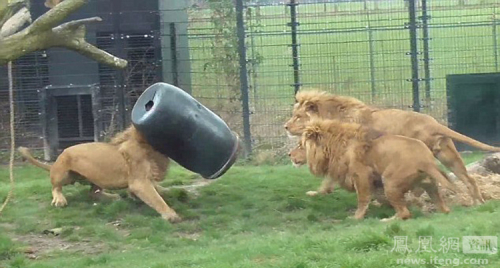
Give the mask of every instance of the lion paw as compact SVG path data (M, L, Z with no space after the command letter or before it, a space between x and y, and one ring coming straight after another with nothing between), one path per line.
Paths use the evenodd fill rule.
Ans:
M310 191L306 192L306 195L311 196L315 196L319 194L319 192L315 191Z
M162 215L162 218L169 221L169 222L174 223L180 222L183 219L175 213L169 213L171 214L166 214Z
M63 207L67 205L67 201L64 196L60 195L62 196L55 196L52 201L51 204L52 206L59 207Z
M392 221L396 219L396 218L395 214L394 216L387 218L382 219L379 221L384 222L388 222Z
M364 216L360 216L362 217L355 215L350 215L352 216L348 216L347 219L354 220L361 220L365 217Z
M377 207L381 207L383 205L377 200L372 200L371 203L372 205Z
M364 215L355 215L354 214L353 219L357 220L361 220L364 219Z

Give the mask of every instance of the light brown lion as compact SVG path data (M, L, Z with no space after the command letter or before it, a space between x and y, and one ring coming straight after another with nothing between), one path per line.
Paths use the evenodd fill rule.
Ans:
M312 196L329 194L333 192L335 183L342 183L341 187L350 191L354 191L354 186L352 181L348 178L340 181L326 177L322 182L321 186L315 191L308 191L305 193L309 196ZM294 167L298 168L306 164L307 164L306 148L302 145L302 141L300 140L295 148L292 149L288 154L292 163ZM370 178L373 183L373 187L375 190L374 194L376 200L371 203L379 207L383 204L389 205L382 190L382 182L380 176L377 176L377 174L371 174L374 175Z
M330 120L312 119L303 132L301 140L301 145L291 152L290 156L295 165L308 164L310 172L316 176L325 178L318 192L328 191L335 181L343 188L349 191L356 191L358 198L358 207L353 218L362 219L366 213L377 179L381 178L386 198L396 211L396 215L392 218L406 219L411 217L404 198L405 193L417 186L423 187L442 212L447 214L450 210L443 200L438 190L437 182L456 193L456 186L451 184L448 177L436 165L433 155L422 141L397 135L383 134L355 123L344 123L337 120Z
M129 128L115 136L110 143L97 142L85 143L72 146L64 150L58 157L53 165L48 165L37 160L32 156L27 148L22 147L18 149L22 156L32 164L49 171L52 185L52 205L58 207L67 206L67 201L62 192L62 187L69 184L73 184L78 181L83 182L88 181L91 185L91 195L96 198L107 198L118 199L118 195L104 192L104 190L128 189L129 193L137 197L154 209L165 219L174 222L182 220L173 209L169 207L157 191L163 189L156 183L164 179L169 165L169 159L153 149L146 141L142 135L132 125Z
M367 105L356 98L335 95L315 90L301 91L297 93L292 117L286 122L285 127L289 135L299 136L303 131L307 122L313 117L318 117L328 119L336 119L346 122L355 122L379 131L391 134L404 136L420 140L428 147L439 161L448 168L467 186L475 204L485 202L474 179L468 175L465 165L452 140L456 140L486 151L499 152L500 148L488 145L456 132L437 122L433 117L420 113L395 109L380 109Z

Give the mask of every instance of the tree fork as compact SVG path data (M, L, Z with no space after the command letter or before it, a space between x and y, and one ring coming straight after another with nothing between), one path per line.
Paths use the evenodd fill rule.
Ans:
M35 51L47 49L53 47L62 47L75 51L100 63L106 64L116 68L122 69L127 66L127 61L114 56L96 47L85 40L85 24L89 23L102 21L100 17L95 17L67 22L58 26L68 15L87 3L87 0L67 0L62 2L41 16L30 25L21 31L17 32L26 22L30 21L29 14L23 7L18 5L19 1L0 10L0 16L11 14L10 18L6 19L0 17L0 22L3 21L0 32L0 65L3 65L20 57ZM8 0L0 0L0 4L4 2L8 2Z

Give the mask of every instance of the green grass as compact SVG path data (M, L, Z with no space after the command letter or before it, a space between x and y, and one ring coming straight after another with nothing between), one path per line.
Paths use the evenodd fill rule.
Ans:
M450 214L424 214L412 207L414 219L403 222L382 223L378 219L393 215L393 209L371 207L365 221L346 219L356 208L356 195L338 189L331 195L312 198L305 195L305 191L317 188L321 181L309 174L307 168L297 169L287 166L235 166L216 182L201 188L197 196L177 189L164 198L184 218L183 222L173 225L160 219L154 211L139 201L125 199L112 203L95 203L87 197L87 186L76 185L63 188L69 203L67 208L54 208L50 206L50 183L46 172L30 166L15 167L16 185L14 197L0 217L0 267L215 267L405 267L396 263L397 258L465 258L487 258L491 267L498 267L500 263L499 255L474 255L459 253L410 253L406 255L392 252L394 236L407 236L409 248L418 249L418 236L433 236L433 249L438 249L440 237L459 237L467 235L499 235L500 201L490 201L485 205L470 208L454 207ZM173 166L164 185L191 183L195 177L179 166ZM44 230L62 227L60 236L44 235ZM0 168L0 180L6 183L8 176L7 168ZM0 186L0 196L5 196L9 185L3 182ZM32 259L25 251L33 252L38 258ZM466 162L474 160L467 156Z

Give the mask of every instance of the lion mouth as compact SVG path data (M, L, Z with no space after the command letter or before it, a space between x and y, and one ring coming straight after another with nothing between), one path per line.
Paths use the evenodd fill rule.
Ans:
M296 168L298 168L302 166L304 164L300 163L297 163L292 161L292 165Z
M291 134L293 133L288 130L286 130L286 133L289 139L296 139L301 135L297 135Z

